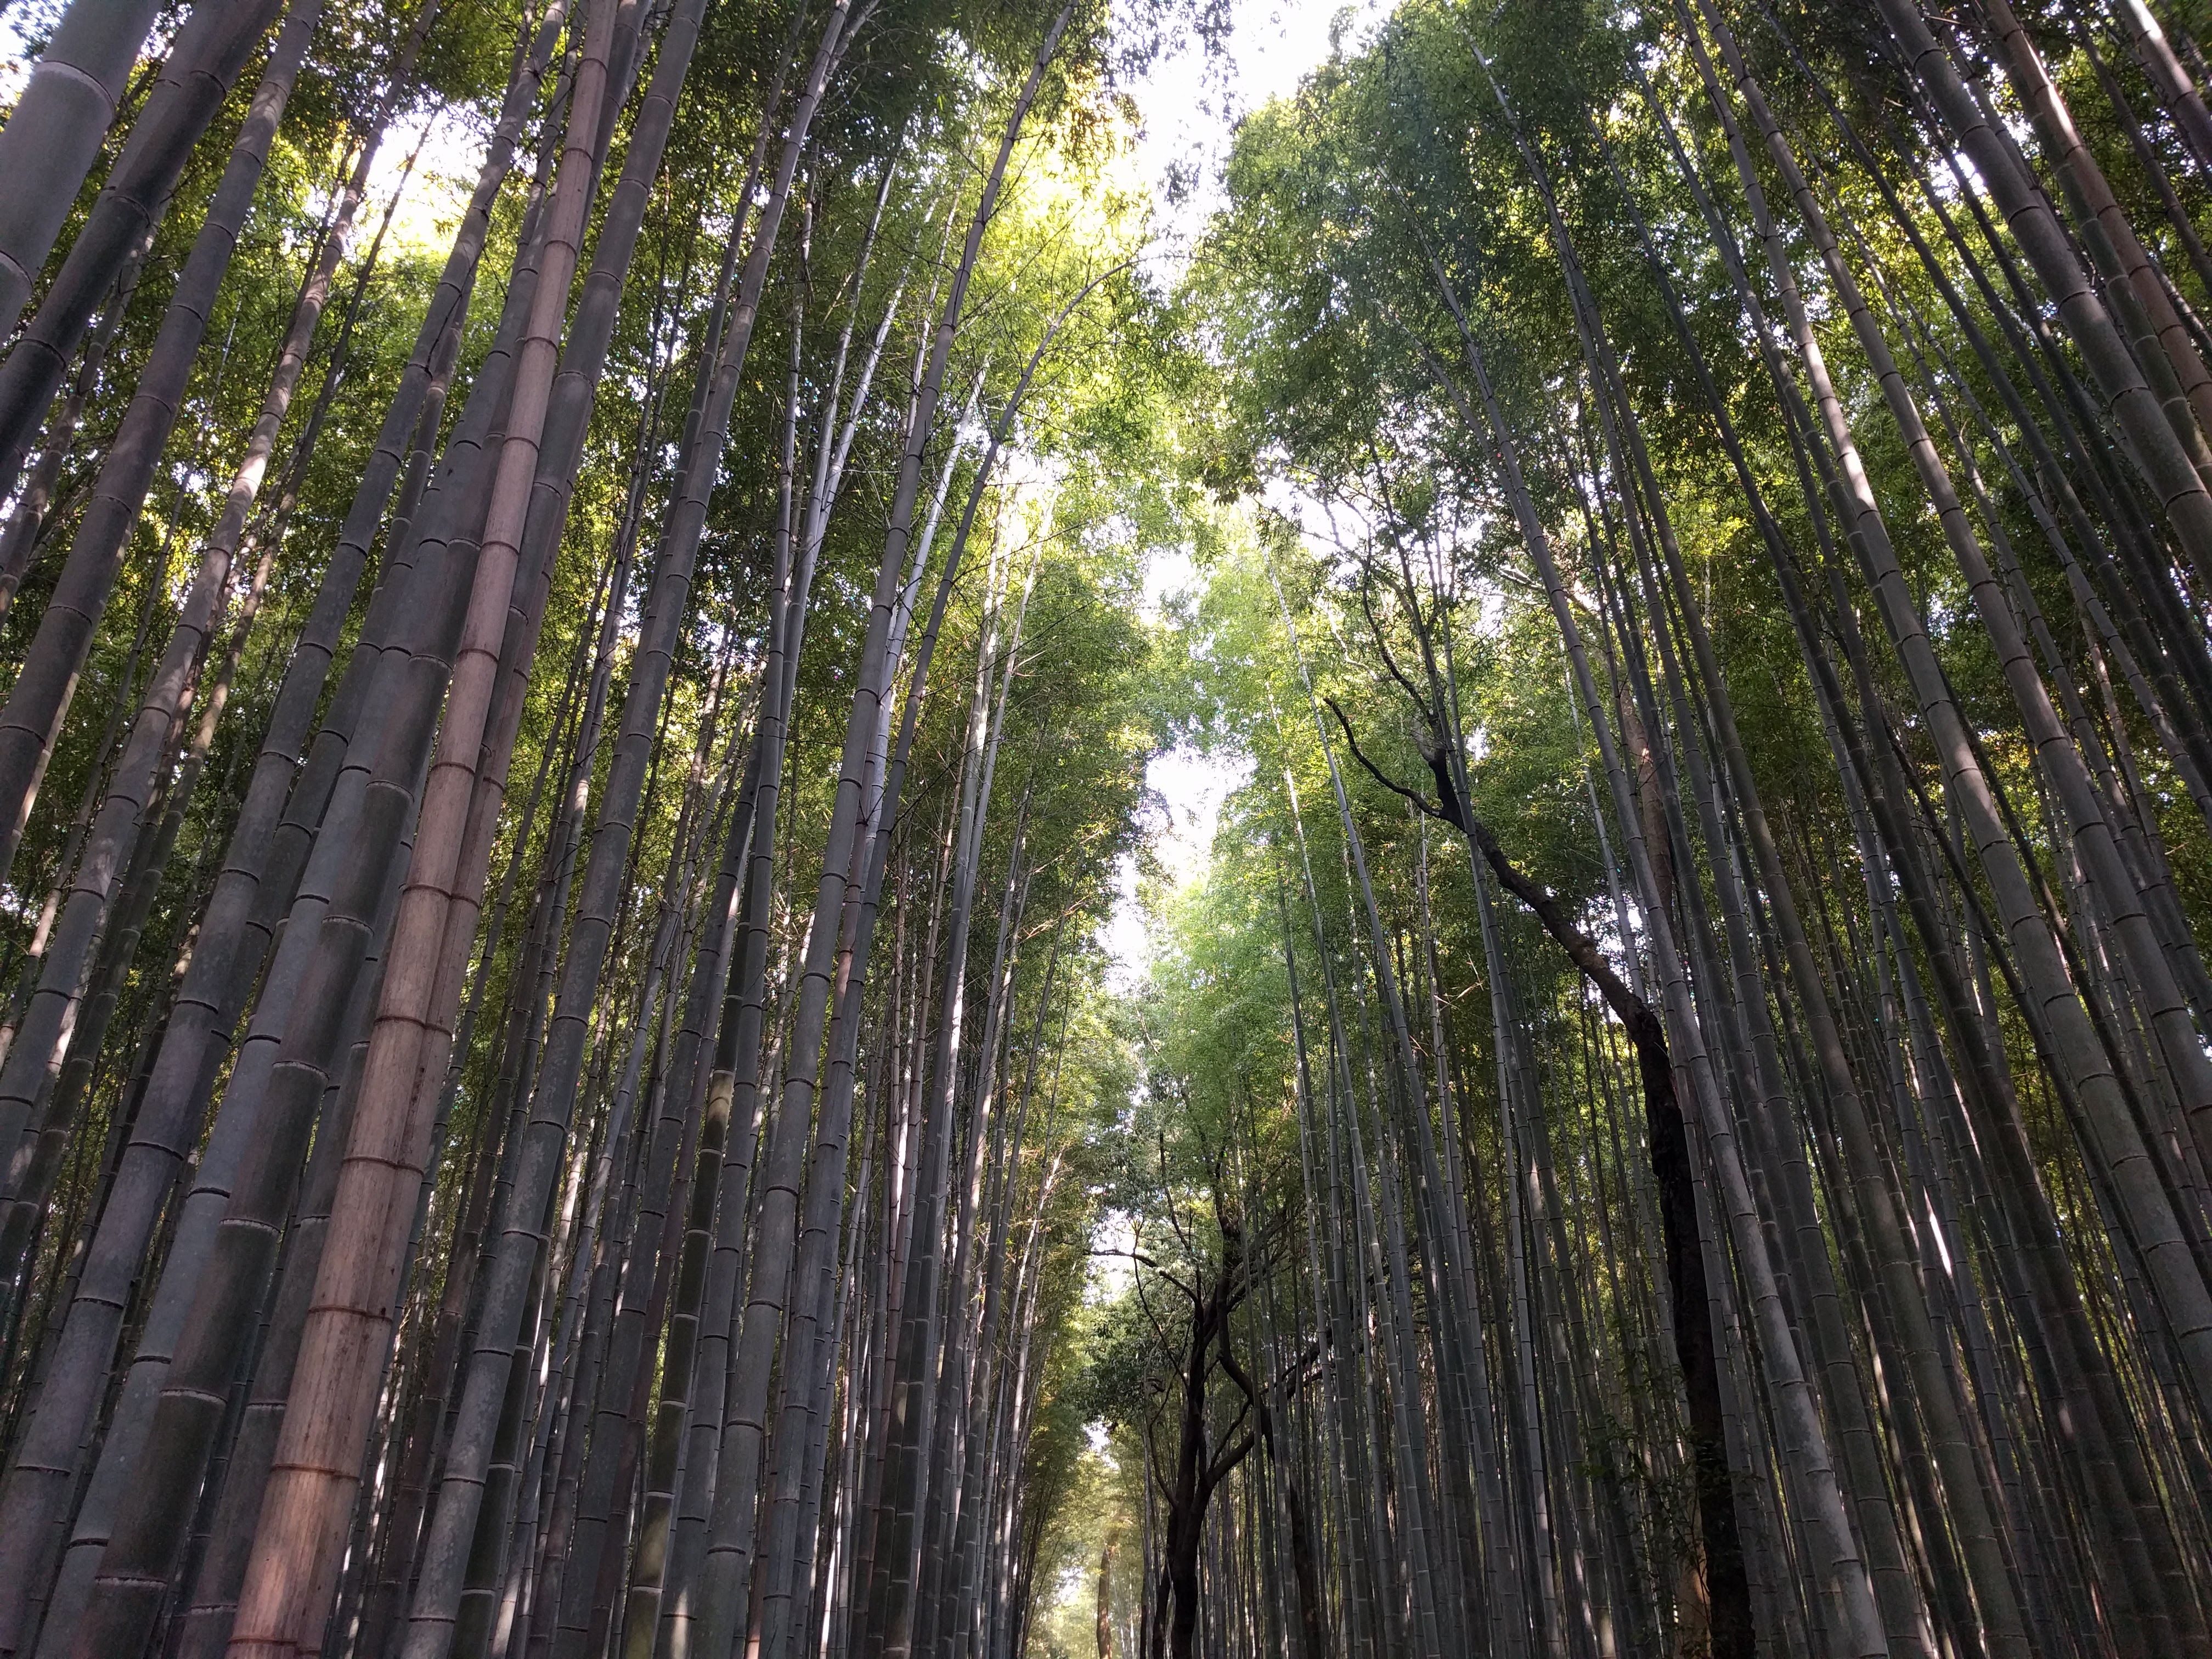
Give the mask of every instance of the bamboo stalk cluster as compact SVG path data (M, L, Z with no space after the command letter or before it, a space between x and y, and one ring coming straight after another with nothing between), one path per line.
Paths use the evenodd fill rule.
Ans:
M1144 1653L2202 1653L2209 1650L2204 1091L2212 987L2204 978L2205 465L2201 61L2178 19L2139 4L1822 11L1685 0L1667 9L1568 17L1408 3L1242 136L1200 271L1233 435L1272 514L1210 590L1206 658L1256 772L1158 988L1131 1286L1107 1327L1113 1516L1084 1534L1084 1648Z
M1084 1231L1060 1173L1088 1068L1063 1063L1071 1019L1099 995L1091 927L1142 769L1142 725L1042 761L1054 732L1115 712L1125 681L1033 684L1037 625L1126 650L1088 569L1049 556L1093 508L1000 476L1003 458L1066 406L1060 367L1102 285L1128 275L1112 228L1037 265L1022 176L1087 90L1103 20L1065 3L971 51L963 19L849 0L784 11L617 1L329 14L313 2L198 6L125 96L75 8L3 135L51 158L12 184L3 258L31 316L5 360L11 662L5 864L53 898L11 945L7 1012L0 1650L11 1653L789 1653L971 1643L1018 1650L1037 1537L1020 1481ZM380 143L461 77L489 131L438 256L351 246ZM301 213L286 167L314 161L337 155L267 380L233 450L219 402L257 216ZM345 50L388 34L368 107L288 118L295 92L361 82ZM87 213L64 170L118 106L120 149ZM150 249L190 246L144 338L131 310ZM199 133L229 147L211 193L192 172ZM234 468L204 526L187 505L216 466ZM58 758L82 795L65 823L46 782ZM132 712L89 732L88 685ZM173 542L200 550L180 595L167 586ZM354 270L335 342L324 314ZM471 87L472 51L506 83Z

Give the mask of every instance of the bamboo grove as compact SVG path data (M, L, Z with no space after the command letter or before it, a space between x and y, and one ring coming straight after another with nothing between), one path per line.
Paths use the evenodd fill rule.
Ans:
M1097 369L1130 319L1135 206L1096 189L1112 122L1105 18L1090 12L586 0L586 5L87 4L61 13L10 117L9 392L8 867L7 1158L0 1647L8 1652L665 1653L1019 1646L1037 1537L1020 1480L1086 1243L1073 1180L1112 1075L1092 931L1152 745L1129 609L1146 506L1115 454L1145 388ZM470 176L414 176L441 121Z
M1336 27L1327 62L1237 126L1220 177L1154 193L1136 160L1159 64L1193 53L1234 82L1230 12L1144 0L16 0L0 23L27 50L0 155L0 1655L434 1659L902 1656L2212 1656L2212 131L2197 8L2134 0L1378 6ZM1238 778L1202 868L1171 882L1156 760L1170 750Z
M1148 1072L1108 1248L1127 1281L1093 1322L1105 1505L1054 1626L1066 1652L2198 1654L2208 1650L2207 1095L2205 663L2206 121L2191 12L2139 3L1792 8L1690 0L1646 8L1462 8L1407 0L1241 131L1179 301L1213 376L1184 462L1234 509L1184 641L1191 730L1249 763L1201 883L1166 903L1140 1042Z

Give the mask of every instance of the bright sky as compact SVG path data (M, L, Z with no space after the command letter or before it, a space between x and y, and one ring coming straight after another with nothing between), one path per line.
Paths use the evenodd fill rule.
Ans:
M390 246L433 247L442 253L474 188L484 158L487 132L460 114L441 108L424 112L407 126L387 134L371 167L369 185L353 246L362 247L405 176L405 191L394 215Z
M1166 229L1173 240L1188 240L1221 202L1219 174L1237 118L1275 97L1293 92L1303 76L1328 57L1334 19L1347 12L1348 39L1354 39L1379 10L1374 0L1348 7L1318 0L1233 0L1233 33L1224 57L1211 62L1194 46L1158 63L1136 94L1146 125L1138 147L1139 167L1164 205L1171 169L1194 175L1196 187L1179 209L1165 210ZM1249 775L1249 764L1180 747L1157 757L1148 768L1147 783L1166 803L1169 821L1159 848L1163 865L1179 885L1203 873L1222 804ZM1116 963L1110 978L1125 989L1141 982L1149 957L1146 920L1137 894L1134 860L1125 860L1117 874L1117 902L1101 938ZM1191 588L1196 577L1187 554L1158 556L1146 574L1145 608L1150 620L1166 600Z
M1202 876L1224 798L1249 778L1249 764L1180 745L1154 758L1147 766L1146 782L1165 804L1167 822L1157 849L1170 876L1178 886ZM1144 979L1151 957L1146 914L1139 896L1136 860L1126 855L1116 870L1116 900L1100 938L1114 961L1108 979L1119 990L1133 991ZM1197 577L1188 556L1179 551L1155 556L1146 569L1143 609L1146 621L1156 621L1167 600L1193 589Z
M1237 118L1271 100L1294 91L1302 76L1328 57L1332 20L1345 13L1354 33L1376 9L1373 0L1345 6L1340 0L1231 0L1233 31L1224 54L1211 60L1194 40L1157 63L1135 93L1145 122L1138 152L1141 169L1164 202L1169 170L1178 166L1194 177L1198 188L1170 222L1172 231L1188 235L1219 200L1218 173Z

